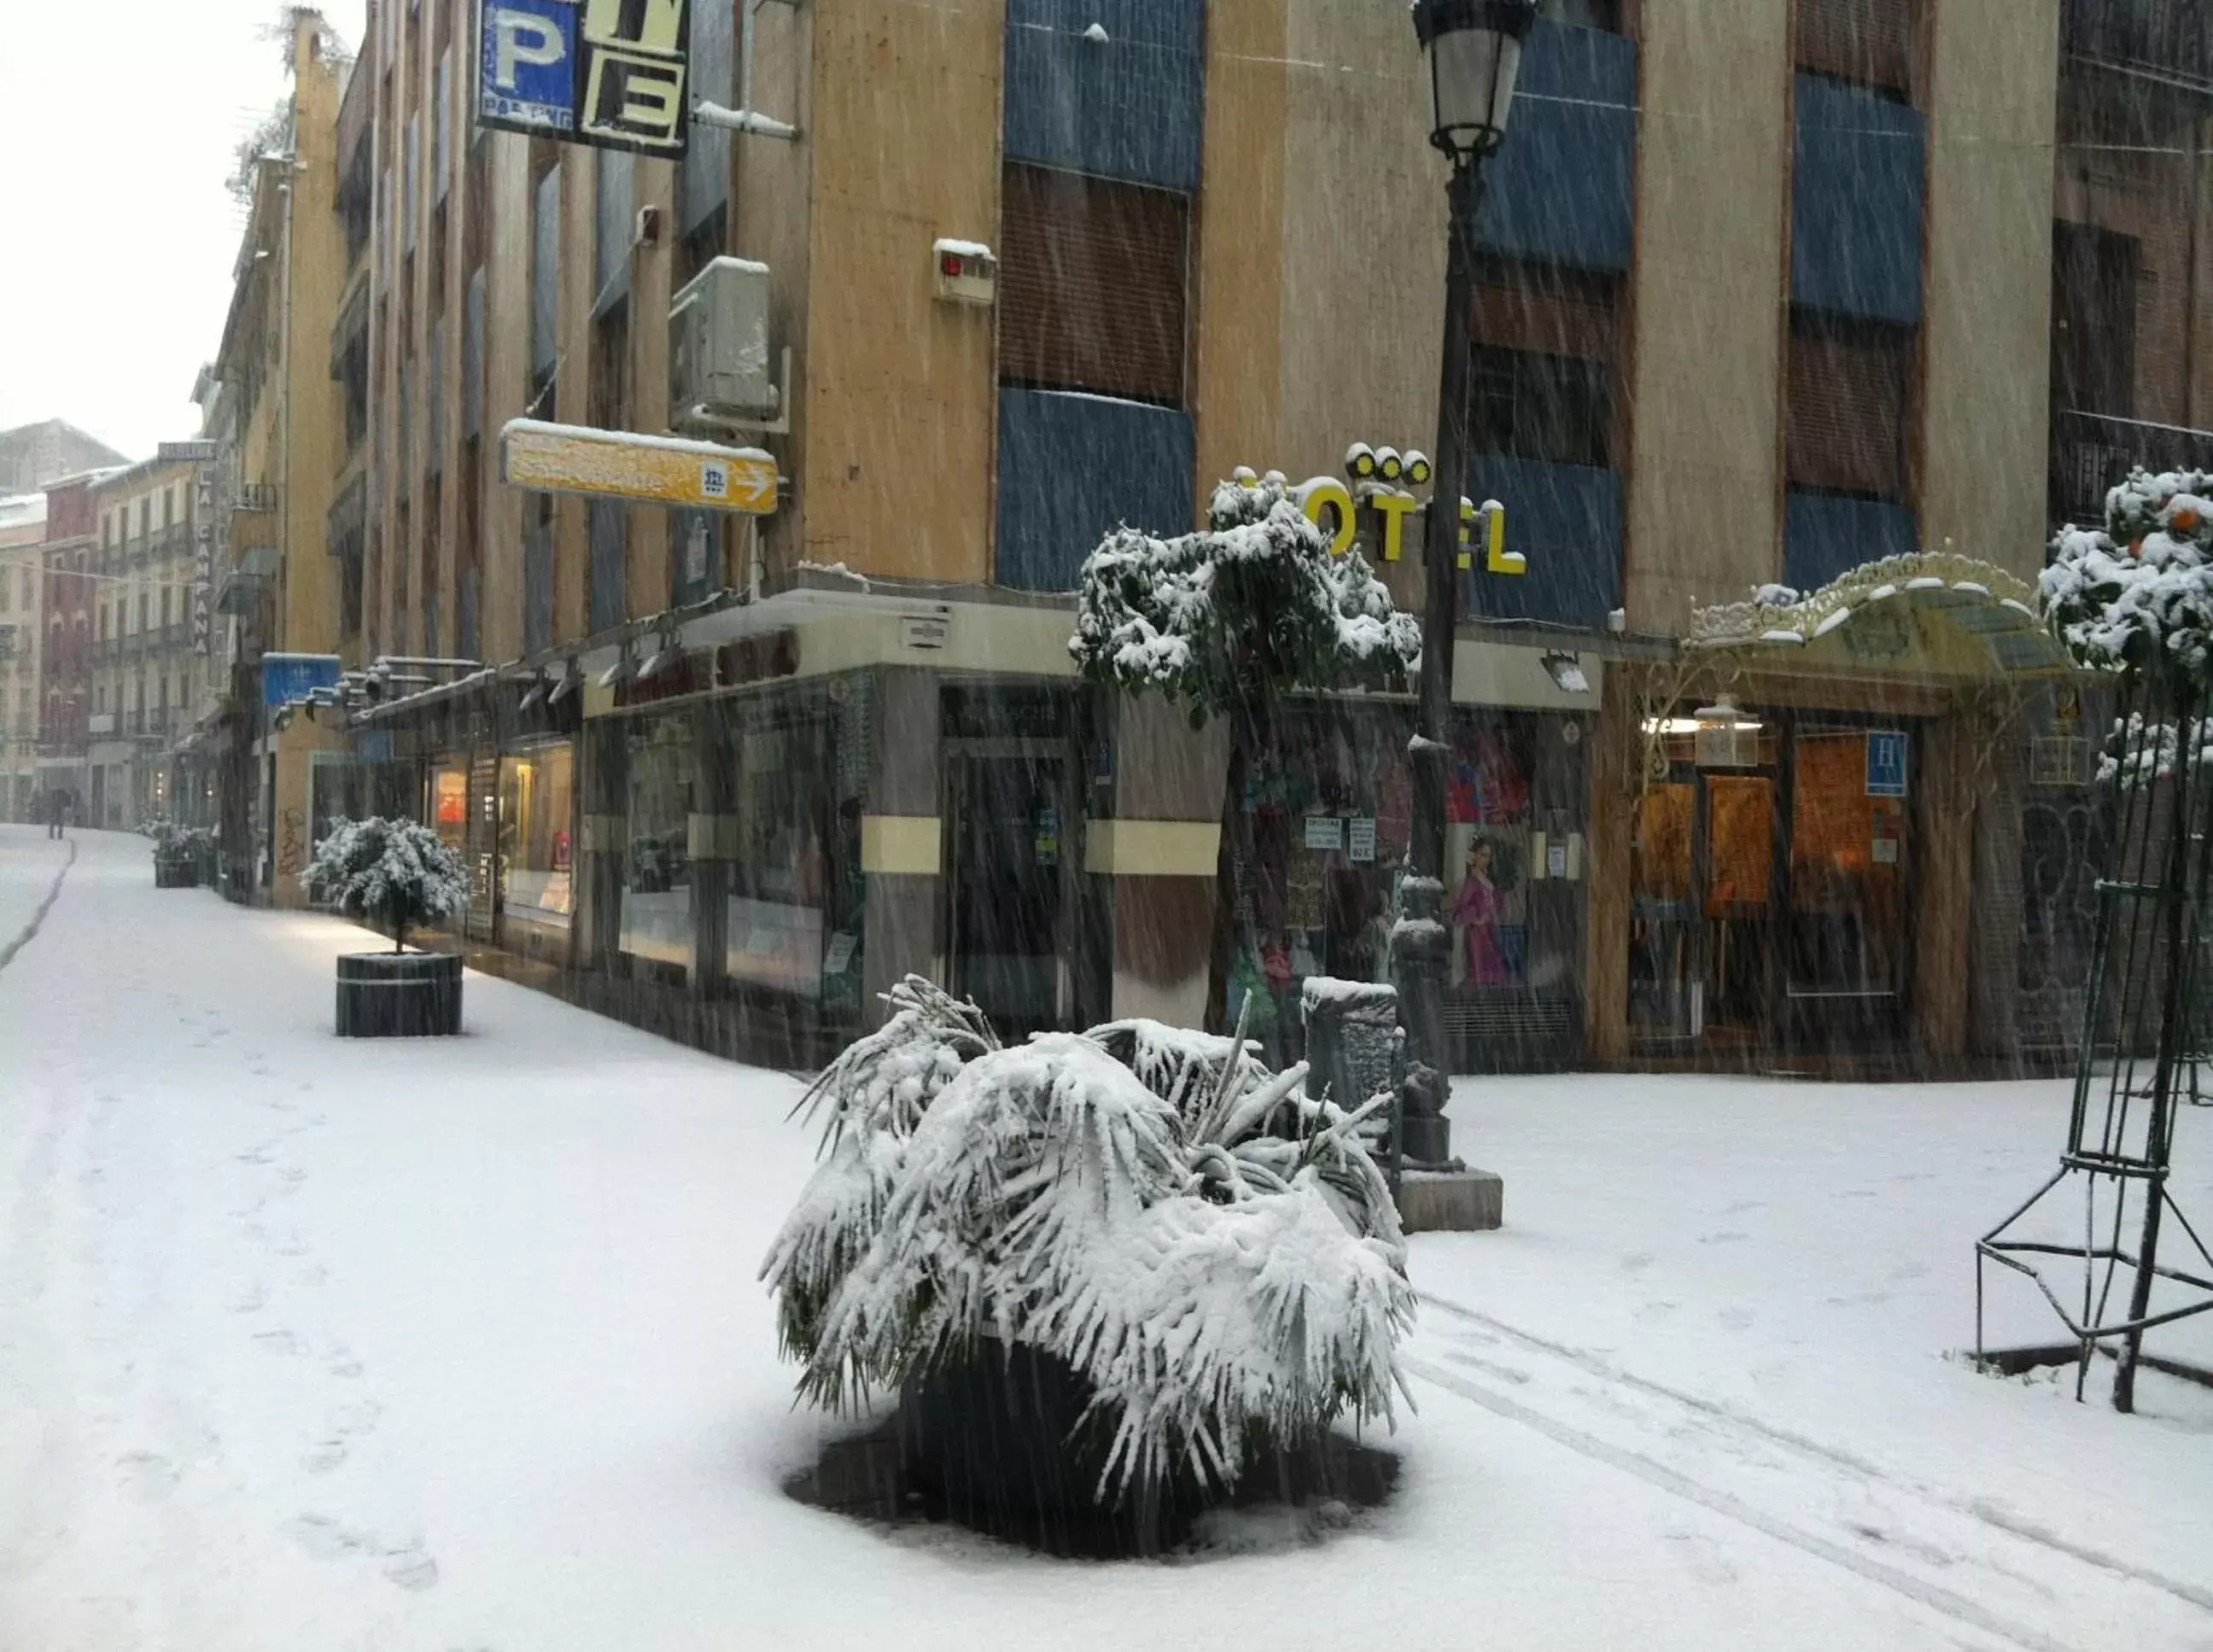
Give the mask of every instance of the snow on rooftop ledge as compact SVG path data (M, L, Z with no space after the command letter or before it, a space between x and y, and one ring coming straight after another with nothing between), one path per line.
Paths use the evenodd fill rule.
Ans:
M933 250L937 255L990 259L995 256L988 245L977 241L951 237L939 237L933 242Z

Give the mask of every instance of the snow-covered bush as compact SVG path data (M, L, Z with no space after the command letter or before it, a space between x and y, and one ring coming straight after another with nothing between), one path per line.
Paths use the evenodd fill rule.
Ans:
M1091 1390L1087 1419L1108 1441L1097 1495L1102 1499L1174 1477L1226 1486L1263 1439L1302 1439L1345 1413L1389 1419L1399 1378L1394 1349L1414 1309L1394 1203L1355 1129L1374 1106L1353 1113L1300 1094L1303 1065L1271 1076L1238 1041L1136 1020L1002 1048L980 1011L911 975L889 997L894 1012L884 1027L849 1047L809 1091L808 1105L830 1109L820 1166L765 1262L785 1350L802 1361L802 1394L838 1410L872 1387L898 1387L1023 1344L1065 1362Z
M1279 475L1255 482L1226 481L1214 490L1207 530L1162 540L1125 527L1109 533L1086 559L1082 573L1077 623L1069 647L1085 678L1135 692L1151 690L1186 706L1194 721L1258 705L1294 688L1386 687L1399 685L1418 667L1422 641L1417 620L1396 610L1388 592L1357 552L1338 558Z
M2052 543L2052 560L2041 575L2041 595L2057 632L2079 661L2094 668L2142 672L2198 687L2213 679L2213 474L2192 471L2152 474L2138 468L2107 494L2105 529L2064 528Z
M338 820L318 847L303 875L309 893L351 916L364 917L391 930L396 951L404 951L407 927L454 912L466 899L466 884L461 858L430 828L413 821L373 817L359 821Z

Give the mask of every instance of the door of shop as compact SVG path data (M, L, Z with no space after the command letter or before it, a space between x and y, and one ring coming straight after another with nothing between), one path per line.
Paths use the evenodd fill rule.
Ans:
M1769 1041L1776 957L1775 938L1777 768L1765 741L1761 764L1720 771L1676 760L1640 800L1632 832L1631 1027L1644 1038L1719 1050L1753 1047Z
M1649 785L1637 805L1632 836L1631 1017L1632 1033L1650 1045L1714 1052L1764 1048L1856 1054L1893 1048L1905 1035L1911 945L1908 922L1911 867L1907 800L1911 732L1814 714L1761 713L1757 763L1736 768L1701 767L1692 759L1688 738L1667 740L1665 777Z
M948 878L950 902L948 930L952 988L982 1007L1003 1040L1015 1040L1033 1031L1065 1025L1072 1009L1069 824L1072 817L1068 763L1063 747L994 741L954 750L948 759Z

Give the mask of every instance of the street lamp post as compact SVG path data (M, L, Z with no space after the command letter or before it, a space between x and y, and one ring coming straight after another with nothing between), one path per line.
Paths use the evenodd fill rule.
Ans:
M1433 103L1432 143L1450 162L1447 284L1434 487L1424 541L1424 612L1417 735L1411 749L1412 793L1409 876L1402 882L1393 967L1410 1048L1400 1147L1407 1161L1441 1165L1449 1159L1449 1125L1442 1113L1448 1084L1443 1009L1449 934L1442 917L1452 659L1455 627L1460 501L1466 479L1469 334L1473 277L1472 248L1483 162L1503 138L1523 43L1534 21L1537 0L1416 0L1411 15L1430 74Z

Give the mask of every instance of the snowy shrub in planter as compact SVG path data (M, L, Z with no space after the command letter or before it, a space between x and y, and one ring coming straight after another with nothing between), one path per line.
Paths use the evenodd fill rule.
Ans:
M2213 678L2213 472L2184 472L2153 475L2138 468L2107 494L2106 529L2066 528L2052 541L2052 559L2040 577L2041 595L2056 631L2080 661L2094 668L2141 673L2177 686L2203 686Z
M981 1011L912 975L890 994L891 1019L845 1050L808 1094L829 1115L819 1167L765 1264L785 1350L802 1362L802 1395L841 1411L876 1388L903 1390L907 1409L926 1414L945 1397L1005 1393L968 1379L1021 1369L1065 1387L1065 1400L1030 1408L1052 1434L1023 1440L1021 1417L972 1419L990 1449L964 1453L948 1429L938 1438L956 1472L989 1472L974 1457L1051 1458L1052 1476L1087 1504L1221 1491L1263 1448L1310 1441L1341 1416L1391 1418L1397 1341L1413 1315L1402 1239L1390 1191L1354 1131L1364 1115L1302 1096L1302 1065L1273 1076L1232 1040L1136 1020L1002 1048Z
M460 1010L460 960L457 955L405 951L407 928L455 911L465 899L466 887L460 857L429 828L413 821L373 817L361 821L338 821L317 849L303 875L308 892L346 914L389 929L395 944L391 954L354 954L338 959L338 1031L341 1036L405 1035L458 1033Z

